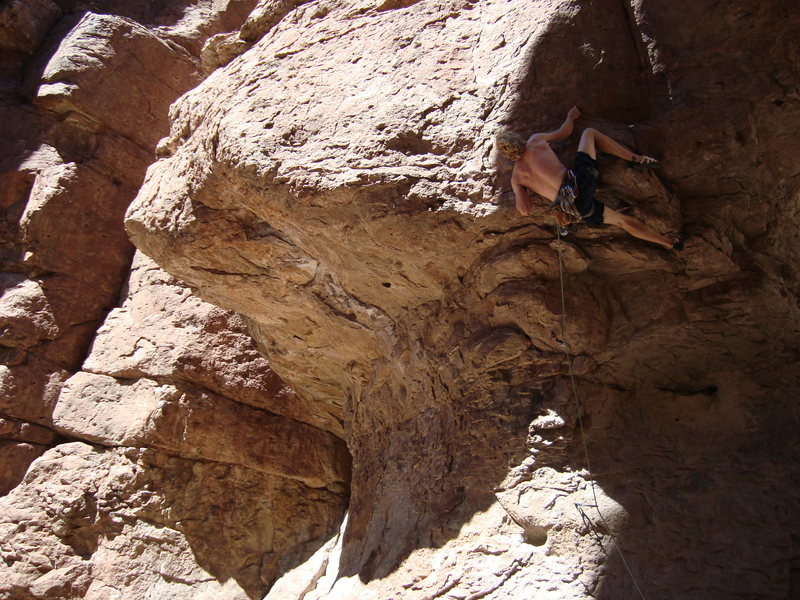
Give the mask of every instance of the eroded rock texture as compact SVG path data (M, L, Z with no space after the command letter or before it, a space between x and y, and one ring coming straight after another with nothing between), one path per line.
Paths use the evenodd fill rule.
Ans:
M0 237L2 263L0 307L0 525L0 598L27 598L261 598L276 577L313 553L338 527L346 505L349 459L340 426L285 385L256 347L239 315L205 303L133 248L124 229L123 216L154 157L157 141L168 132L168 104L202 80L201 49L208 36L240 27L256 1L154 2L5 2L0 9L0 34L3 120L0 189L5 216Z
M326 533L326 524L336 517L337 501L328 490L310 491L304 484L282 477L273 477L242 466L214 461L191 461L144 448L112 449L75 442L58 446L42 456L30 469L23 483L4 499L6 506L0 527L5 563L3 585L6 596L17 598L240 598L257 597L281 564L308 550L303 547ZM297 499L291 504L282 500L287 496ZM282 556L273 556L277 548Z
M284 580L273 596L340 597L628 597L636 593L616 554L606 558L601 547L614 547L603 527L613 528L644 591L656 597L785 597L794 585L797 497L793 427L796 423L798 172L789 144L798 127L795 14L787 4L716 3L710 19L706 2L331 2L303 2L271 27L253 48L214 73L173 107L172 133L160 147L170 156L153 166L126 223L135 242L170 272L194 285L205 299L247 315L276 368L300 393L337 409L353 459L352 497L332 580L318 579L326 558L294 589ZM663 157L664 172L642 173L604 158L604 195L611 206L626 207L662 231L687 229L687 251L678 257L609 229L578 229L564 244L567 332L562 331L557 247L547 213L527 220L513 214L505 195L509 165L495 157L491 134L503 123L529 131L558 125L573 101L583 105L586 120L636 149ZM585 523L574 504L589 505L585 460L563 354L564 338L573 352L594 479L609 508L606 525L587 507ZM502 535L514 528L528 537L511 544ZM558 148L568 160L575 145Z
M42 2L36 14L15 1L0 22L6 71L17 76L12 114L7 143L17 153L4 172L4 296L3 460L15 463L0 519L6 598L180 598L358 599L509 598L789 598L799 594L798 390L800 175L793 146L800 129L798 14L792 2L609 0L263 0L259 2L136 3L109 12L103 3ZM597 127L638 151L661 157L663 170L643 173L603 156L601 198L664 231L685 229L688 248L677 256L611 228L578 228L559 244L547 211L519 218L508 193L510 164L495 154L492 135L502 125L528 132L556 127L574 102L584 109L580 125ZM170 108L171 129L139 189L169 101L204 79ZM112 75L131 87L120 97L91 87ZM138 188L125 220L129 237L148 256L132 256L118 221ZM144 85L150 65L167 63L151 91ZM554 149L570 163L578 133ZM562 327L561 261L567 329Z

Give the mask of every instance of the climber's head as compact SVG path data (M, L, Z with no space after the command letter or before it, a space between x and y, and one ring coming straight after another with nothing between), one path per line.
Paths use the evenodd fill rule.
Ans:
M508 130L501 130L496 137L496 144L501 154L507 158L514 160L521 160L525 151L525 139L519 133Z

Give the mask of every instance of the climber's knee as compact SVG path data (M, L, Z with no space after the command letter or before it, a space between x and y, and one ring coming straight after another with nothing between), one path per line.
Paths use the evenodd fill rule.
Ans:
M606 206L604 212L604 216L603 223L618 226L629 232L632 230L636 230L640 225L639 221L632 217L625 215Z
M581 136L578 148L578 151L584 152L593 158L596 158L596 154L595 139L597 131L592 128L586 128L583 132Z

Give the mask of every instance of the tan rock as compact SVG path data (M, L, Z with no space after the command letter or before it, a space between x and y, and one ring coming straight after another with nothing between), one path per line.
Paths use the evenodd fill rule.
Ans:
M206 41L214 35L231 32L239 28L251 12L258 0L198 0L193 2L169 2L160 7L160 14L154 19L146 14L140 17L141 22L156 25L155 29L159 35L184 47L193 55L199 57Z
M143 254L139 253L134 258L125 300L119 308L113 310L99 330L83 366L86 371L121 378L149 377L191 381L228 398L330 431L342 437L341 416L331 411L331 407L312 398L308 399L294 392L271 369L269 363L256 348L240 316L203 302L185 286L164 272Z
M241 39L238 32L232 33L218 34L208 39L201 52L201 60L204 72L208 74L217 68L225 65L244 52L250 47L249 43Z
M6 415L46 425L51 422L52 409L60 392L61 387L71 374L59 364L41 356L37 353L22 353L17 360L7 364L0 365L0 410Z
M122 212L135 191L156 140L166 132L167 105L198 79L199 49L208 35L235 30L256 0L206 1L152 6L92 2L100 14L66 17L41 49L42 24L25 42L34 54L24 72L10 78L35 87L37 108L3 105L0 203L8 216L0 232L0 256L5 273L0 280L0 450L2 503L0 597L7 598L246 598L261 597L276 576L315 550L339 524L350 459L342 440L320 426L343 435L340 409L299 397L278 378L248 336L241 316L201 303L188 289L149 264L136 272L124 304L107 321L85 363L98 373L80 372L64 383L82 364L101 318L118 300L132 251L122 228ZM54 412L62 432L111 445L163 447L164 452L142 448L110 450L66 443L47 455L47 446L62 441L50 429ZM68 14L80 3L60 2Z
M0 408L9 414L47 424L59 384L78 368L99 321L117 300L133 250L121 226L121 217L139 183L156 140L166 132L167 104L198 80L197 60L176 44L164 40L155 29L148 29L127 17L89 13L64 18L44 45L37 46L57 11L48 2L4 3L2 15L11 19L18 35L27 36L28 51L37 50L24 69L18 65L11 80L35 87L48 110L10 103L3 105L2 204L8 215L0 230L0 254L4 271L1 319L3 324ZM201 40L202 31L233 27L248 2L205 3L190 7L191 17L183 20L187 7L166 6L153 9L117 4L106 10L157 21L178 40L185 34ZM86 9L71 2L60 3L67 14Z
M237 466L181 460L149 450L107 450L73 442L49 451L34 463L22 484L0 501L0 536L3 558L0 597L75 598L133 598L137 597L246 599L260 596L280 569L315 550L330 532L340 513L341 499L327 491L314 490L283 478L274 478Z
M49 18L46 2L3 4L28 11L19 31L0 30L9 99L27 97L15 80L34 85L39 109L4 106L0 174L2 289L0 300L0 432L16 479L39 447L55 442L47 427L53 410L62 431L126 449L64 444L40 457L0 505L0 598L258 598L283 571L269 598L347 600L398 598L636 598L635 584L610 549L621 548L648 597L785 599L798 595L790 567L796 562L797 451L798 181L793 145L799 128L794 5L732 0L710 18L707 4L689 1L505 3L499 0L262 0L236 35L256 0L143 3L97 2L67 37L39 50ZM665 230L686 228L687 251L674 256L608 228L577 227L558 245L546 212L524 219L512 213L507 194L510 164L494 154L492 136L499 125L530 131L554 127L573 102L582 104L585 126L596 126L637 150L662 157L662 171L640 172L601 156L604 200ZM212 308L140 257L122 295L127 266L98 251L122 239L119 224L95 228L88 214L132 197L156 140L165 132L166 106L187 88L157 79L166 70L193 86L203 42L221 33L207 48L209 68L253 44L171 108L173 125L127 222L135 241L171 273L222 308ZM331 432L346 439L355 464L347 523L334 535L346 498L314 484L340 488L343 444ZM553 148L569 162L577 137ZM96 325L119 300L88 352ZM85 3L59 0L66 13ZM24 76L17 65L32 51Z
M0 438L0 496L4 495L18 485L24 476L32 462L47 450L47 446L5 440Z
M132 251L128 242L115 226L124 212L128 199L126 191L92 169L73 163L47 168L38 174L20 223L21 240L26 250L24 261L26 265L41 272L55 272L69 275L97 293L108 296L112 289L118 289L121 267L129 262ZM104 252L98 254L96 245L102 240Z
M56 438L55 434L49 429L14 419L0 418L0 496L6 494L20 483L32 462L46 451Z
M204 390L186 385L161 384L145 378L128 381L81 372L70 378L64 385L53 414L53 422L58 431L95 442L115 446L152 447L189 458L198 458L242 465L270 474L297 479L312 487L339 486L348 480L349 457L342 442L331 434L301 423L251 408Z
M50 0L11 0L0 6L0 46L5 52L12 51L18 51L28 54L32 53L39 45L44 38L53 22L61 16L62 12L58 5Z
M18 284L7 288L0 299L0 327L3 331L0 335L0 340L4 346L27 348L43 340L56 338L61 333L50 305L41 283L33 280L20 278Z
M49 429L29 423L12 419L0 418L0 438L36 443L37 444L49 444L54 441L55 434Z
M13 268L29 272L29 277L19 274L3 276L5 285L0 302L0 320L3 330L0 340L9 356L0 374L0 407L10 415L47 424L58 386L83 360L88 342L108 308L115 302L132 249L118 225L129 199L125 190L87 166L75 164L47 165L49 158L41 157L29 159L26 169L34 169L42 162L27 195L17 202L25 202L19 218L19 227L8 242L21 259ZM101 244L103 252L96 252Z
M240 34L242 39L250 42L255 42L263 36L292 10L303 4L307 0L259 0L256 6L241 26Z
M85 13L60 43L58 49L44 68L36 96L38 104L63 116L73 111L100 123L111 131L119 131L146 148L153 147L166 125L166 108L170 102L199 79L193 58L182 48L170 45L146 28L131 20L116 16ZM120 122L120 115L125 115L124 124ZM150 65L158 65L156 74Z
M246 315L273 368L294 388L342 410L354 467L351 501L338 559L317 557L290 594L335 598L440 597L524 598L534 589L551 598L634 597L635 587L617 559L605 559L593 537L610 533L566 511L572 501L587 502L578 474L587 463L577 417L582 414L598 497L608 509L619 546L637 558L634 569L652 593L725 597L732 572L745 593L779 599L794 585L789 577L769 577L793 555L788 534L799 491L771 483L797 479L794 438L777 414L795 423L797 311L796 178L777 123L794 133L800 120L786 90L797 86L790 24L782 7L733 3L725 17L708 22L697 3L616 3L378 2L306 2L244 38L258 43L174 104L170 133L125 221L134 243L172 274L190 283L203 298ZM554 129L576 101L586 116L578 127L595 126L638 151L663 157L664 171L639 172L602 157L603 197L611 207L629 210L664 232L685 227L694 237L679 257L608 228L577 228L565 239L563 297L558 250L546 210L527 219L513 214L505 195L511 165L495 154L492 137L499 126L531 131ZM475 518L476 529L492 533L492 519L529 536L546 528L545 561L529 546L493 545L490 534L461 537ZM777 39L774 59L748 67L742 57L764 47L753 18ZM502 522L496 487L521 493L516 523ZM566 349L574 353L581 401L573 400ZM741 543L759 538L758 518L769 521L770 542ZM564 495L523 485L540 479L543 485L568 485ZM459 566L473 551L483 559L473 574ZM761 466L771 473L768 508L763 502ZM569 163L577 136L554 148ZM695 575L675 567L677 557L702 566ZM262 2L255 18L287 4ZM698 473L715 473L712 485Z
M509 598L541 597L546 598L588 598L598 591L594 583L601 574L604 554L598 539L579 534L580 530L559 526L554 537L578 543L572 546L549 539L545 542L533 544L500 506L496 504L487 510L477 513L462 528L459 534L440 547L420 549L400 564L392 574L380 579L365 581L356 576L342 576L341 571L343 533L335 537L304 564L292 570L277 581L265 599L302 598L309 600L336 598L379 600L385 598L399 597L417 600L434 597L472 597ZM567 514L547 509L555 519L570 521L581 518L571 503Z

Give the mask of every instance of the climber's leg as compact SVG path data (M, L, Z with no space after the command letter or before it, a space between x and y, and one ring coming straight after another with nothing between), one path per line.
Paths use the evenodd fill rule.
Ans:
M678 238L671 239L658 233L643 223L629 216L620 213L605 206L603 223L619 226L633 236L648 241L658 244L668 249L672 249Z
M592 128L588 128L583 131L579 144L578 150L585 152L593 158L596 158L596 151L599 150L626 160L633 160L634 153L623 146L608 136Z
M638 163L647 166L655 166L658 162L650 157L636 154L610 137L592 128L588 128L583 131L579 145L578 150L585 152L595 159L597 150L604 152L631 162Z

